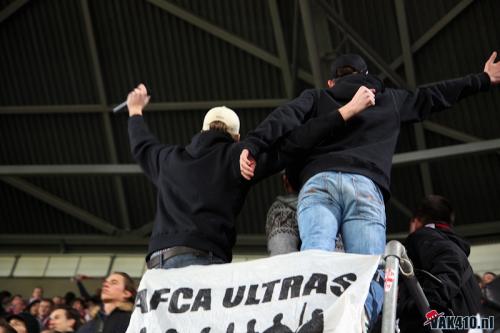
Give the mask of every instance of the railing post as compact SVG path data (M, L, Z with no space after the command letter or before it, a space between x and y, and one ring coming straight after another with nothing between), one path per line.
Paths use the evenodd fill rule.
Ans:
M400 261L405 250L402 244L397 241L390 241L386 246L384 255L385 263L384 301L383 308L382 328L381 333L394 333L395 331L396 312L397 300L398 282Z

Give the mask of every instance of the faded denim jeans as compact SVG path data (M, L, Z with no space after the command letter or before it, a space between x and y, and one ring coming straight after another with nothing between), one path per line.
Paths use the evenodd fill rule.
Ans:
M334 251L337 233L341 233L346 253L380 255L384 253L386 241L386 221L384 200L381 191L373 181L362 175L330 171L317 174L308 180L300 192L298 207L298 220L300 236L302 241L301 250L317 249L329 251ZM382 310L383 298L383 269L379 268L371 283L369 293L365 304L365 308L372 325Z

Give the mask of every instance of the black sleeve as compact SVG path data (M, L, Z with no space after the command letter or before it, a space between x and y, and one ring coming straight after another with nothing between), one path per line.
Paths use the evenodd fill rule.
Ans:
M138 115L129 118L128 123L128 131L132 155L137 162L141 167L148 178L156 185L158 179L160 167L160 161L164 160L170 151L174 150L174 146L161 144L150 132L142 116Z
M414 92L403 90L393 90L395 99L396 106L400 112L401 122L414 122L421 121L428 117L431 113L441 111L451 107L460 100L466 97L481 91L487 91L490 86L490 81L489 76L485 73L473 74L461 78L443 81L431 85L418 87Z
M254 156L258 155L260 151L268 150L277 140L305 122L310 116L315 104L316 91L311 89L305 91L297 98L279 107L275 110L251 132L247 136L243 141L244 147L248 149Z
M319 117L314 117L309 120L303 125L298 127L281 139L267 152L263 153L258 156L256 169L254 177L255 181L257 181L281 170L295 159L307 153L311 149L317 145L326 138L345 126L345 122L339 111L335 110Z
M86 289L82 282L78 280L77 282L77 286L79 290L81 296L87 303L91 298L91 296Z
M408 254L411 259L415 258L420 263L422 268L441 280L441 285L430 279L419 280L423 290L430 304L437 306L442 309L447 308L447 300L453 299L460 291L463 276L465 272L463 257L451 243L451 241L443 239L439 237L432 237L432 232L438 232L433 230L427 231L425 233L417 232L411 235L411 242L414 246L410 248Z

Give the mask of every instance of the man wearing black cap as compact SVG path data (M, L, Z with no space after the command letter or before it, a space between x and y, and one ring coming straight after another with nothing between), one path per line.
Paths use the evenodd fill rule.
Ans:
M273 111L245 140L246 149L242 154L241 172L244 177L250 180L253 161L245 156L257 156L280 137L309 119L327 114L331 111L343 107L361 87L375 91L374 103L370 108L346 121L344 127L312 149L307 157L296 162L295 168L299 177L297 186L302 187L299 195L298 214L299 229L302 242L301 250L318 249L334 251L336 234L341 231L346 253L352 253L381 255L384 251L386 239L385 232L385 202L390 198L390 175L392 159L397 142L401 123L421 121L432 113L446 109L465 97L478 92L488 90L490 86L500 83L500 63L495 63L496 55L495 51L486 63L483 73L469 75L458 79L445 81L413 91L385 88L381 80L369 74L366 63L359 55L349 54L338 57L333 63L331 79L327 82L328 88L306 90L297 98ZM373 280L365 306L367 321L374 321L382 309L383 287Z

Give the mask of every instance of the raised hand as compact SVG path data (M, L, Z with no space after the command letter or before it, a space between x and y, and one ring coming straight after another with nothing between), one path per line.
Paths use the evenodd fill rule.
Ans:
M147 94L147 90L144 84L141 83L132 91L128 94L127 101L127 105L129 112L129 116L136 115L142 115L142 111L149 101L151 97Z
M345 105L339 109L339 111L344 119L347 120L353 116L361 112L370 106L375 105L375 89L370 89L364 86L361 86L351 100Z
M500 83L500 62L495 62L495 60L497 56L497 52L495 50L491 55L490 57L485 64L484 68L484 72L488 74L492 85L495 85Z

